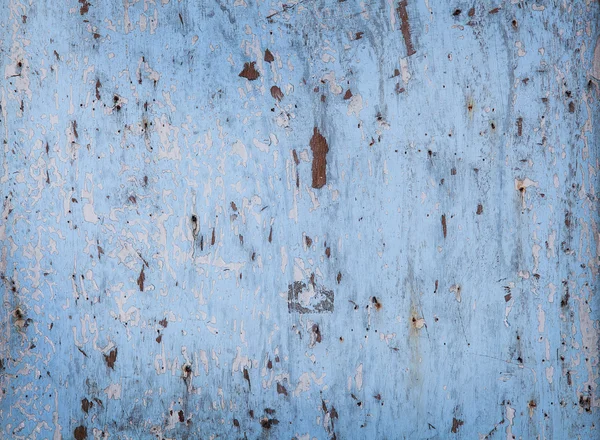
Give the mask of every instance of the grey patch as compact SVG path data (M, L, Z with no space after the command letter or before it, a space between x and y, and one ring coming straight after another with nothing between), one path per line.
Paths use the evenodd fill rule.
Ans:
M306 283L300 281L296 281L288 285L288 312L291 313L295 312L303 314L308 313L332 313L334 310L334 293L332 290L328 290L322 286L315 286L314 289L315 290L314 294L310 299L309 304L305 306L300 303L299 296L307 287Z

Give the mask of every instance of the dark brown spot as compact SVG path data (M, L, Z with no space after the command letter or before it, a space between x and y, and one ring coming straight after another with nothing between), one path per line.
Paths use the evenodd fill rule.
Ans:
M264 61L268 63L270 63L274 61L274 57L272 53L271 53L269 49L266 49L265 52L264 57Z
M311 247L313 242L311 238L309 236L305 236L305 240L306 246L310 248Z
M93 403L91 402L86 398L85 398L81 400L81 406L83 412L88 413L89 409L93 406Z
M282 394L286 396L288 395L287 391L285 387L279 383L277 383L277 390L278 394Z
M280 88L277 86L272 86L270 90L271 96L275 99L279 101L280 101L283 99L284 95Z
M143 291L144 289L145 274L144 273L144 266L142 266L142 268L137 280L138 288L139 286L140 291Z
M570 113L574 113L575 111L575 106L573 102L571 102L573 101L569 102L568 106L569 110Z
M276 419L262 418L260 421L261 426L265 429L272 429L270 428L274 425L276 425L280 422Z
M382 307L382 305L374 295L371 299L372 303L375 308L375 309L379 311Z
M95 85L95 95L97 100L100 100L101 98L101 96L99 90L102 86L100 81L98 78Z
M292 152L294 161L296 165L299 165L300 161L299 162L299 158L295 149L293 149Z
M185 421L184 414L184 413L181 409L178 413L178 417L180 422L182 423Z
M239 428L240 424L238 420L235 417L233 420L233 424L234 426Z
M74 431L74 438L77 440L85 440L87 437L87 429L85 426L81 425L77 427L76 427Z
M336 279L338 284L340 284L342 277L342 276L341 272L338 272Z
M522 136L523 122L523 118L521 117L520 116L517 120L516 125L517 123L517 134L518 136Z
M326 183L326 169L327 161L326 157L329 149L328 144L324 136L323 137L317 127L314 127L312 136L309 144L313 153L312 172L312 187L318 189L322 188Z
M82 16L88 13L90 5L90 3L86 0L79 0L80 5L80 15L82 15Z
M483 212L483 206L482 204L478 204L476 212L477 215L481 215Z
M457 433L459 429L463 424L464 426L464 421L463 421L459 419L453 418L452 426L451 431L453 433Z
M251 384L248 370L246 369L248 368L244 368L243 371L243 375L244 379L248 382L249 387L251 390Z
M348 89L345 93L343 99L345 100L349 100L353 95L350 89Z
M475 14L475 8L473 7L469 9L468 14L469 17L473 17Z
M166 318L165 318L160 321L159 322L160 325L164 328L166 328L168 326L168 322Z
M455 16L455 17L460 15L462 11L460 9L456 9L453 13L452 15Z
M512 295L513 294L509 293L504 296L505 302L507 302L511 300L512 296Z
M245 78L251 81L258 79L260 75L258 71L256 70L255 66L255 62L251 62L249 63L244 63L244 67L242 71L240 72L238 76L241 77Z
M114 371L114 365L116 361L117 357L117 348L114 348L116 349L110 351L108 355L105 354L104 357L105 362L109 368L113 369Z
M233 211L237 211L237 204L236 206L235 202L232 201L230 204L231 207Z
M499 12L501 8L497 7L498 8L495 8L489 11L489 14L495 14Z
M327 247L325 250L325 255L328 257L326 258L330 258L331 253L330 248L331 247Z
M315 337L315 341L318 343L321 343L322 339L322 338L319 327L317 324L313 324L312 329L312 331Z

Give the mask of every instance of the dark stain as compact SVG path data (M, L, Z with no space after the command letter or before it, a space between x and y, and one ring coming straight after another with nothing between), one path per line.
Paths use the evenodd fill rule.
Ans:
M259 73L256 69L255 66L255 62L252 62L248 63L244 63L244 67L242 71L240 72L238 76L241 77L245 78L248 80L253 81L259 78L260 74Z
M184 414L183 410L179 410L178 413L179 422L183 423L185 420Z
M336 279L338 284L340 284L341 280L342 280L342 276L341 272L338 272Z
M144 266L142 266L142 268L137 280L137 283L141 292L142 290L143 292L144 288L145 275L144 272Z
M536 402L532 398L528 404L528 408L531 410L535 409L537 406Z
M464 425L464 421L459 419L453 418L452 426L451 431L453 433L457 433L461 426Z
M275 425L279 424L279 421L276 419L270 419L265 417L260 420L260 423L263 429L271 429L272 426Z
M268 242L271 243L272 241L272 235L273 229L271 226L268 238Z
M505 301L506 302L510 301L512 298L512 294L510 293L506 293L504 297Z
M473 17L475 14L475 8L473 7L469 9L468 14L469 17Z
M416 53L412 42L411 35L411 31L407 9L407 0L401 0L398 5L397 10L401 23L400 28L401 32L403 36L408 57Z
M276 410L275 410L271 408L265 408L264 410L266 414L272 415L276 413Z
M495 14L497 13L502 9L498 7L496 8L495 8L489 11L489 14Z
M248 370L246 369L248 368L244 368L243 371L243 375L244 379L248 382L249 388L251 391L251 384Z
M331 254L331 252L330 247L326 247L325 252L325 256L326 254L327 258L330 258Z
M103 86L98 78L95 85L95 95L97 100L100 100L101 98L100 92L99 89Z
M77 440L85 440L87 437L87 429L85 426L81 425L77 427L76 427L74 431L74 438Z
M277 86L272 86L270 90L271 96L275 99L279 101L280 101L283 99L284 95L280 88Z
M288 395L288 393L285 387L279 383L277 383L277 392L278 394L282 394L286 396Z
M164 328L166 328L168 326L168 322L166 318L165 318L160 321L159 322L160 325Z
M82 16L88 13L89 11L89 7L92 5L86 0L79 0L80 5L80 15L82 15Z
M265 52L264 57L264 61L268 63L270 63L274 61L275 60L273 55L269 49L266 49Z
M447 236L447 227L446 218L445 214L441 216L441 220L442 230L444 238L448 237Z
M381 310L382 306L382 305L374 295L371 299L371 301L376 310Z
M114 370L114 365L116 361L117 357L117 348L114 348L116 349L110 351L109 355L104 355L104 359L107 366L112 369Z
M517 123L517 136L522 136L523 124L523 118L521 117L520 116L517 120L516 125Z
M299 162L299 158L295 149L293 149L292 152L294 161L296 165L299 165L300 161Z
M456 9L453 13L452 15L455 17L460 16L460 14L463 12L459 9Z
M237 212L237 208L238 209L236 204L234 204L236 203L232 201L230 204L230 205L232 209L232 210Z
M482 204L478 204L476 212L477 215L481 215L483 212L483 206Z
M568 107L570 113L574 113L575 111L575 106L573 102L571 102L573 101L569 102Z
M579 397L579 406L589 413L591 412L591 397L588 395L581 394Z
M326 183L326 168L327 162L326 157L329 150L328 144L324 136L323 137L317 127L314 127L312 136L309 144L313 153L312 172L312 187L318 189L322 188Z
M90 401L86 398L85 398L81 400L81 406L83 412L88 413L90 408L93 406L93 402Z
M72 127L74 135L76 139L80 136L78 136L77 127L77 121L73 120L75 121L72 121Z
M345 93L343 97L344 100L349 100L353 95L350 89L348 89Z
M562 308L567 308L569 304L570 294L569 290L568 283L567 281L563 281L563 287L564 293L560 303Z
M309 236L305 236L305 240L306 246L310 248L311 247L313 242L311 238Z
M155 338L156 342L160 344L162 340L162 335L159 335L156 339Z
M321 343L322 339L321 333L319 328L318 324L313 324L312 329L311 329L314 336L315 336L315 340L317 343Z
M234 426L239 428L240 427L240 423L239 422L235 417L232 422Z

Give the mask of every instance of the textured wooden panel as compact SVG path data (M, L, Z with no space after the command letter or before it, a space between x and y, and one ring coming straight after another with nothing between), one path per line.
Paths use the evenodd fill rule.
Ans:
M1 298L0 425L2 438L231 438L322 439L371 438L588 439L599 436L598 175L600 66L599 5L591 1L292 1L288 2L139 0L2 1L0 118L2 130L0 249Z

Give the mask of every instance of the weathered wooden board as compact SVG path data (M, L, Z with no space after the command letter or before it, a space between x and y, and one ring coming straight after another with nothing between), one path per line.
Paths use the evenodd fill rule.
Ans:
M474 1L393 0L370 1L132 0L2 1L0 118L2 131L0 250L1 297L0 410L1 438L105 438L444 439L587 439L599 437L599 341L598 266L600 253L598 200L600 63L599 4L592 1Z

